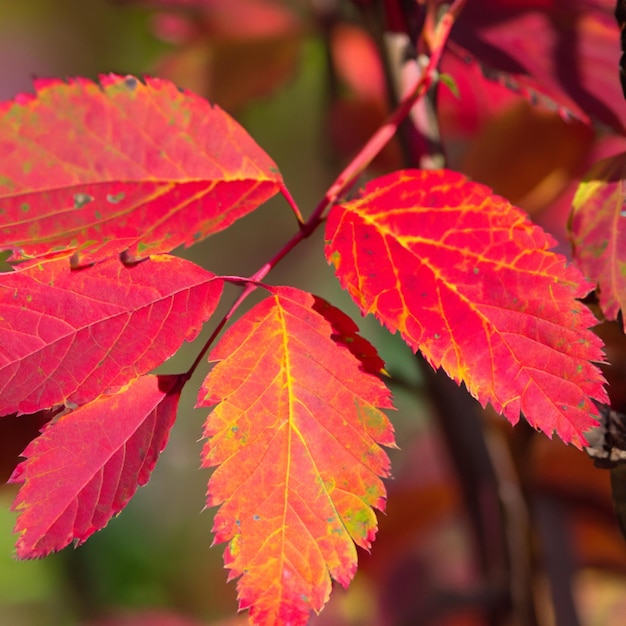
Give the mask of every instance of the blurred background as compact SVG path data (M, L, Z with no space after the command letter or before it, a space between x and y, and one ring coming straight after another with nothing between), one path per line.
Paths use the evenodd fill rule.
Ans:
M327 608L311 624L363 626L537 624L567 626L623 626L626 621L626 548L613 514L608 472L596 469L585 454L534 434L522 423L513 429L423 366L398 337L387 334L373 319L362 319L324 261L321 231L296 249L268 278L271 283L293 285L323 296L357 320L364 335L376 345L394 378L392 389L398 410L391 415L401 451L390 451L395 479L389 482L388 511L371 555L360 553L360 569L348 591L336 587ZM86 76L94 79L104 73L160 75L201 94L233 114L276 162L306 218L342 167L382 121L391 101L388 71L380 61L381 28L367 2L236 0L157 0L150 2L87 0L0 0L0 99L32 91L32 78ZM212 511L202 510L209 470L199 470L202 425L207 413L192 408L208 363L187 386L173 433L148 486L141 489L120 516L81 546L39 561L18 562L13 559L14 485L0 486L0 626L176 626L245 624L246 616L236 616L236 583L226 583L221 546L211 547ZM482 45L497 46L499 32L529 33L552 48L571 31L578 37L578 65L561 81L556 66L545 69L539 52L526 59L535 74L543 71L557 91L554 100L533 97L533 86L486 82L477 63L459 53L443 60L460 94L442 87L437 102L440 146L449 165L487 184L529 213L558 239L559 251L568 254L566 221L575 184L596 159L625 149L623 107L617 76L619 35L610 3L590 3L594 8L562 24L561 2L501 3L509 9L500 14L485 0L459 24L458 44L480 55ZM216 273L247 276L257 270L298 228L285 202L276 198L226 231L180 253ZM606 324L601 331L608 342L617 407L626 366L623 336L616 325ZM420 162L401 141L386 147L366 177ZM23 431L0 438L3 479L8 478L20 450L39 425L25 423ZM189 366L212 329L210 322L200 338L159 370L176 374ZM512 72L520 62L510 50L499 69ZM215 319L238 294L231 286ZM590 110L600 121L592 126L584 115ZM522 37L513 44L523 53L528 49ZM570 79L585 88L571 89Z

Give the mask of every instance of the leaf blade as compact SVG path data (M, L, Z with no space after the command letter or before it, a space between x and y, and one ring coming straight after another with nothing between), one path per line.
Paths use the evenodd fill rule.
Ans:
M278 192L283 181L274 163L240 126L222 110L191 93L178 90L170 81L147 77L144 84L132 76L103 75L100 84L81 78L65 83L58 80L36 80L36 96L23 95L0 106L0 168L4 174L0 178L0 250L13 250L13 260L79 251L84 264L110 257L128 248L132 257L168 252L183 243L186 247L226 227L253 210Z
M457 383L464 382L469 392L483 404L489 402L515 424L521 412L533 426L580 446L584 444L583 432L594 425L598 410L589 398L606 401L601 372L588 361L602 361L601 340L587 329L597 321L576 299L585 296L589 286L574 266L566 266L565 259L549 251L554 241L519 211L485 187L449 171L404 171L371 181L358 199L332 208L326 228L326 255L341 282L364 313L374 313L392 332L398 331L413 350L419 349L434 367L442 367Z
M220 505L214 521L215 543L229 541L224 564L231 570L229 578L241 577L238 583L240 608L250 608L251 622L305 624L311 609L319 612L329 597L331 576L346 587L357 567L354 543L368 549L377 527L372 507L384 509L385 490L379 478L389 474L389 460L378 444L393 445L393 430L380 408L391 408L387 389L371 371L382 369L382 363L373 353L373 348L356 334L356 328L350 320L322 300L294 289L274 288L271 295L245 315L225 334L208 358L218 362L203 384L197 406L218 405L208 417L204 435L209 438L203 453L203 467L218 466L210 479L206 505ZM342 345L333 341L333 335L348 340Z
M223 281L197 265L176 257L158 255L133 266L126 266L112 259L78 271L71 270L66 259L49 260L0 277L0 414L29 413L61 403L85 404L110 387L118 387L148 372L174 354L183 342L194 340L203 322L211 316L221 296Z
M14 532L19 535L16 546L18 558L38 558L63 548L72 541L83 542L125 507L138 487L147 484L159 456L166 445L176 414L183 378L178 376L144 376L116 393L103 396L63 416L56 422L46 426L41 435L30 443L21 455L27 458L18 465L8 482L23 483L11 509L19 512Z

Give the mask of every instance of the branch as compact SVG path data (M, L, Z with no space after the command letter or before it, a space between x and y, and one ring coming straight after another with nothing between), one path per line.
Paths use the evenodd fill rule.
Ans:
M438 67L453 26L466 0L455 0L441 19L434 35L433 52L424 71L397 107L370 139L352 161L339 175L324 195L322 199L306 222L301 222L300 212L287 189L283 185L281 192L300 221L300 230L266 263L248 278L248 282L239 296L219 323L185 375L186 379L190 378L219 333L238 308L272 269L299 243L313 234L325 218L324 214L339 198L347 193L355 183L359 176L371 163L396 133L400 124L407 118L416 102L425 96L438 77Z

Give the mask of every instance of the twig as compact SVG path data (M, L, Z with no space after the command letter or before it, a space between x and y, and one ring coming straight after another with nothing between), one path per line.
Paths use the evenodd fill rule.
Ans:
M324 220L326 211L353 186L361 173L367 168L398 130L399 124L406 119L415 103L426 94L436 78L438 66L455 20L465 3L465 0L455 0L441 20L436 31L433 53L425 70L399 105L375 133L346 168L340 174L324 195L322 199L306 222L302 222L299 230L275 255L249 278L249 282L226 314L220 321L185 375L189 379L221 330L246 298L257 288L257 284L298 244L312 234ZM301 214L286 188L282 187L281 192L297 216Z

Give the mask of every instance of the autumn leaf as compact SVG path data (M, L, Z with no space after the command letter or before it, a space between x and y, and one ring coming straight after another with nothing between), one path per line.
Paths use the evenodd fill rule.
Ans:
M599 286L599 297L601 308L608 319L616 320L619 312L626 310L626 189L624 181L626 177L626 153L622 153L597 162L581 183L574 198L570 222L570 232L574 250L574 256L584 274Z
M0 106L0 250L13 250L13 261L65 251L79 251L84 264L127 250L133 258L169 251L182 244L190 245L232 224L277 193L283 182L274 162L228 114L192 93L180 90L168 81L147 77L144 84L132 76L102 76L100 85L79 77L66 84L58 80L36 80L36 96L22 95Z
M203 467L217 467L209 481L207 506L221 505L214 522L215 542L229 542L224 559L232 579L241 576L238 587L240 609L249 608L253 624L306 624L311 609L319 613L331 592L331 577L346 587L356 571L357 560L355 544L368 550L376 532L376 520L372 507L384 510L386 492L379 477L389 474L389 459L378 444L394 446L393 429L379 408L391 408L388 391L378 376L383 366L371 345L356 334L357 328L349 318L319 298L292 288L273 288L271 295L235 323L212 351L208 360L217 362L201 388L197 406L217 405L207 420L204 435L209 438L203 452Z
M561 256L548 250L555 242L521 212L486 187L470 181L454 171L405 171L382 177L368 184L359 198L332 208L326 228L326 257L334 265L339 280L365 314L372 313L393 332L398 330L411 349L420 350L433 367L442 367L457 383L464 382L470 393L484 405L489 402L515 424L522 412L531 425L550 434L554 431L565 441L584 446L584 432L596 424L597 410L591 399L606 401L602 375L590 361L602 361L601 340L588 329L597 320L576 298L583 297L591 288L582 275Z
M66 259L49 260L12 273L0 274L0 414L29 413L61 403L85 404L111 387L118 387L156 367L175 353L183 342L193 340L215 309L221 295L223 282L211 273L188 261L165 255L158 255L133 266L125 266L115 258L82 270L71 270Z
M112 395L105 395L63 416L46 427L41 435L30 443L21 455L27 458L15 470L9 482L23 483L12 508L19 513L14 531L20 535L16 546L18 558L38 558L63 548L73 541L82 543L125 507L138 487L147 484L160 453L166 446L170 430L174 422L183 379L178 376L143 376Z

